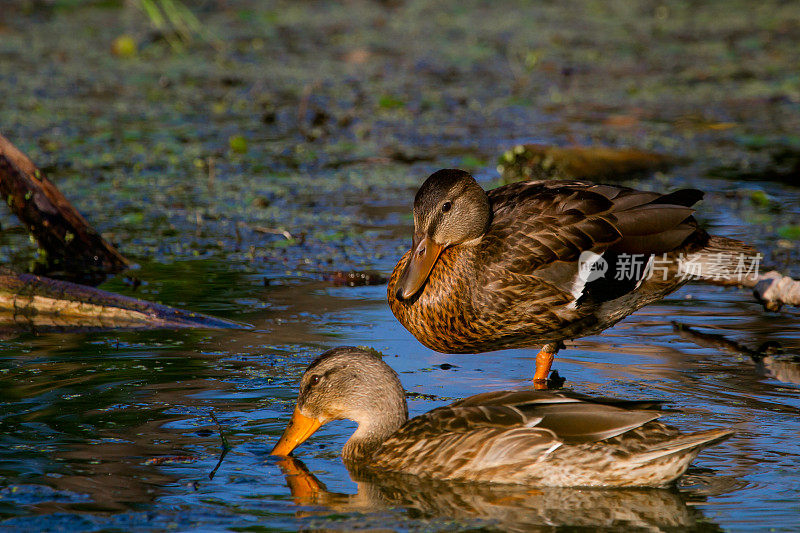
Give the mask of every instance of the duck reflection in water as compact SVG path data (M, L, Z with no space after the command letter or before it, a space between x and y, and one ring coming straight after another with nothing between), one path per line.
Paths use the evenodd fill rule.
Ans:
M592 529L639 530L655 531L680 529L685 530L721 531L695 507L687 503L688 495L675 489L615 489L611 490L550 487L535 488L522 486L480 483L446 482L399 474L375 474L368 471L350 470L351 475L357 486L357 494L330 493L300 460L288 456L279 458L277 464L283 472L295 503L304 508L295 514L303 518L328 515L332 512L339 514L355 514L349 519L340 515L336 522L339 527L356 526L360 529L381 526L386 521L385 510L401 508L408 519L429 522L445 519L450 525L454 520L480 528L487 526L505 531L551 531L555 527L583 527Z

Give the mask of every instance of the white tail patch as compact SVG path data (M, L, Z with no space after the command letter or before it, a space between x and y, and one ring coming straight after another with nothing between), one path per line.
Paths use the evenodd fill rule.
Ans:
M577 306L577 302L583 294L587 283L594 281L605 276L608 271L609 265L602 255L591 251L583 251L579 256L577 273L573 281L570 292L574 299L567 305L567 309L573 309Z

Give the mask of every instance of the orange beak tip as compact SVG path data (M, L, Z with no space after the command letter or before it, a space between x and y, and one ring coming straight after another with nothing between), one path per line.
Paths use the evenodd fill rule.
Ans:
M270 455L277 457L277 458L285 460L285 459L292 458L291 452L285 452L282 450L277 449L279 448L278 444L276 444L272 451L271 450Z
M307 440L322 424L319 420L305 416L301 413L299 409L295 408L292 417L283 434L270 453L272 455L282 457L288 457L291 452L298 446Z

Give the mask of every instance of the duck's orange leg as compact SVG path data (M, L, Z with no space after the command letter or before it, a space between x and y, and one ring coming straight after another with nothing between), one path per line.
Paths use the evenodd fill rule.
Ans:
M545 390L548 389L547 379L555 356L559 348L563 347L563 342L545 344L536 356L536 367L533 381L535 389Z

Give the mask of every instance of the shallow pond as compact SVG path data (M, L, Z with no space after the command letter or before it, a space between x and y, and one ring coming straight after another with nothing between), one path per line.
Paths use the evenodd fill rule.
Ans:
M766 313L743 291L692 285L626 319L603 335L581 339L560 353L555 366L573 391L629 398L655 398L670 401L666 421L686 430L731 426L735 437L702 453L675 491L486 491L419 487L403 482L382 490L352 481L336 455L354 427L348 422L327 425L295 453L331 492L361 496L294 503L281 467L267 453L287 422L303 367L320 351L336 345L368 345L384 352L410 394L410 411L415 415L457 398L484 391L528 386L536 351L515 350L479 355L442 355L424 348L396 322L385 303L385 286L335 287L328 283L285 278L266 285L257 273L225 276L231 265L199 260L185 268L144 268L150 279L159 279L159 293L182 305L249 322L256 328L245 332L181 331L22 335L3 343L0 381L3 392L0 511L5 527L25 529L230 528L234 530L343 528L442 529L483 527L526 530L562 526L670 528L762 528L766 522L787 531L798 527L800 399L800 366L791 356L800 350L800 324L795 313ZM758 365L747 357L697 345L672 330L673 319L754 347L767 340L778 340L788 352L777 362ZM222 452L221 431L231 448L215 471ZM389 258L374 266L390 269Z
M442 355L424 348L393 318L385 302L385 286L339 287L323 279L331 270L373 270L387 274L410 242L413 190L434 169L445 166L470 167L487 187L498 184L494 159L517 142L598 142L659 150L687 158L680 166L634 184L651 189L693 186L709 192L697 215L712 232L753 242L765 253L765 263L798 277L800 193L792 184L791 156L800 122L800 80L796 74L800 12L790 5L726 6L607 3L461 4L434 9L423 2L356 3L352 12L321 2L311 11L295 3L199 2L202 21L229 43L221 50L199 42L180 53L149 31L140 11L110 2L53 2L41 11L18 8L0 21L0 129L41 165L88 218L141 267L128 274L143 283L137 288L121 275L106 282L106 289L250 323L246 331L0 332L0 528L11 530L207 530L262 531L310 529L451 530L796 530L800 528L800 312L766 313L746 291L691 284L597 336L579 339L558 355L555 366L571 389L582 393L669 401L665 421L684 430L731 427L736 436L702 453L675 489L631 491L543 490L430 485L409 480L352 481L337 454L354 428L349 422L326 425L295 453L304 465L281 465L268 454L291 414L298 378L315 355L336 345L366 345L381 351L406 386L412 416L476 392L528 386L536 351L514 350L478 355ZM779 341L786 353L758 362L677 332L673 320L754 348L768 341ZM0 212L0 259L20 266L36 260L36 252L16 220ZM305 466L328 490L317 499L297 501L288 488ZM126 32L139 40L139 56L123 59L109 53L109 42Z

